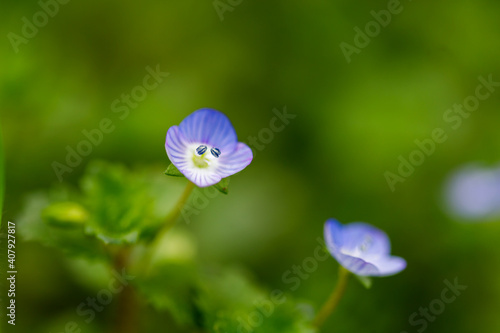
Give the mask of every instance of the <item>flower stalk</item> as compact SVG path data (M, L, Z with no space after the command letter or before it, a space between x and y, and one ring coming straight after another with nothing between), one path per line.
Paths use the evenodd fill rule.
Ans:
M346 289L347 284L350 272L342 266L339 266L339 275L336 287L335 288L329 298L324 305L313 322L313 326L319 329L323 325L326 320L333 312L336 308L340 301Z
M155 241L162 238L176 223L177 220L181 214L183 208L187 202L191 194L195 187L195 184L189 181L185 188L181 196L175 206L171 214L167 218L165 223L156 236Z
M163 238L175 225L178 219L182 212L183 208L187 202L192 192L196 186L192 182L188 182L181 196L174 207L172 211L168 216L165 221L164 225L159 229L156 235L149 246L149 249L145 255L144 259L141 263L142 271L150 273L151 263L155 249L157 249Z
M112 333L134 333L138 332L139 322L138 314L139 310L139 303L137 297L136 292L131 284L127 284L123 289L118 296L117 313L112 331ZM117 252L114 258L114 269L119 273L121 273L123 269L128 269L131 249L130 247L124 247Z

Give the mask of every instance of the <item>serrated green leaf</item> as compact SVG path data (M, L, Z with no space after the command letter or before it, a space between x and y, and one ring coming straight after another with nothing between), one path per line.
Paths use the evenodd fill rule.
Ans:
M120 244L137 242L141 232L145 226L150 225L155 218L154 209L155 200L150 194L150 190L146 182L139 174L131 173L121 166L100 162L91 162L81 184L85 198L85 202L91 214L86 227L87 232L95 235L106 243Z
M230 181L230 177L229 177L222 179L220 182L212 186L217 189L217 190L226 195L228 194L229 183Z
M370 289L372 285L373 281L374 280L370 277L365 276L361 276L354 274L357 279L366 289Z
M19 232L22 237L27 241L37 241L47 246L56 248L71 256L107 260L108 257L100 243L95 237L85 235L82 228L65 228L55 227L43 221L41 212L55 200L68 200L67 195L58 191L49 193L43 193L41 192L30 195L27 199L23 212L16 219Z
M173 163L168 166L169 167L165 170L164 174L168 176L179 177L185 177L177 168Z

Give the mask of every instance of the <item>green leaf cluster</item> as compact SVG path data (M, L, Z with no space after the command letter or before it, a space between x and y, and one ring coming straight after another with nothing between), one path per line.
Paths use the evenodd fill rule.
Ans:
M200 263L196 242L188 231L182 228L160 229L169 215L175 210L180 191L169 187L170 181L167 177L155 175L148 171L131 172L122 166L101 162L92 162L88 167L77 189L60 186L49 191L34 193L28 198L23 215L18 220L18 229L25 240L33 240L58 249L71 256L76 256L69 266L80 282L88 288L90 281L95 288L115 269L117 254L127 250L127 271L135 277L132 283L143 303L155 309L157 315L168 313L169 318L181 329L213 333L248 331L264 333L278 332L305 333L314 332L309 323L311 318L291 296L281 292L267 290L259 286L245 270ZM229 179L225 179L215 187L227 194ZM176 171L170 167L167 173L172 174ZM95 278L90 278L91 271Z
M169 195L173 198L158 193L168 191L168 182L162 182L163 178L152 175L148 172L133 173L118 165L98 161L90 163L78 189L67 186L59 186L47 192L34 193L27 197L25 208L18 220L19 231L25 239L38 241L46 245L58 248L68 254L81 255L89 257L103 256L105 244L133 244L152 233L159 228L168 214L164 200L172 202L176 194L174 190Z
M185 263L164 262L150 277L138 277L139 290L158 311L168 311L176 321L180 327L191 328L212 333L241 332L272 333L282 332L299 333L312 333L316 331L310 326L311 318L291 296L281 292L278 296L258 286L247 273L240 269L229 267L204 267L192 265Z
M226 268L220 271L207 274L203 281L203 291L198 304L206 315L204 319L206 328L210 333L241 332L270 333L279 332L302 333L311 333L316 331L310 325L310 319L307 313L302 309L301 304L297 302L289 295L279 290L268 291L258 286L249 275L240 269Z

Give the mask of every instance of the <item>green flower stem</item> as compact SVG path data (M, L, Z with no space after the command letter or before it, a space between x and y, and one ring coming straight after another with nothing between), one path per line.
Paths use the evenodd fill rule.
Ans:
M158 232L149 247L149 250L142 265L143 271L148 272L149 271L154 250L158 247L162 240L165 234L169 232L176 223L178 219L181 214L183 208L187 202L192 192L196 186L193 182L188 182L188 183L181 196L175 206L171 214L167 217L164 225Z
M118 296L117 313L113 327L112 333L134 333L138 332L139 324L139 304L136 293L131 284L126 284ZM131 248L129 247L122 247L116 254L114 258L114 268L120 275L123 269L127 269L129 263Z
M337 306L341 299L345 291L350 273L349 271L342 266L339 266L339 275L337 285L333 291L330 297L326 302L321 310L313 322L314 326L319 329L323 324L326 320L333 312Z
M192 192L196 186L193 182L188 181L188 183L178 202L176 204L171 214L168 216L164 225L157 235L156 239L161 239L163 235L167 233L176 223L177 220L181 214L183 208L187 202Z
M154 239L152 244L150 248L154 250L161 241L165 234L176 224L177 220L181 214L183 208L187 202L192 192L196 186L193 182L188 181L188 183L181 196L175 206L172 212L167 217L164 225L158 232Z

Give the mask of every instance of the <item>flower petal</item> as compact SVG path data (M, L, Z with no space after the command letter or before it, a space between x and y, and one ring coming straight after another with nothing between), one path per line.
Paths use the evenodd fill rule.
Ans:
M236 148L232 153L226 154L221 155L219 164L217 169L217 173L223 178L228 177L242 170L252 162L253 156L252 150L244 143L237 143Z
M331 219L326 222L324 230L326 244L329 251L336 260L344 267L353 273L362 276L386 276L395 274L406 268L406 261L402 258L389 255L390 251L390 242L388 236L382 231L368 224L359 222L349 224L344 226L335 219Z
M342 247L349 250L354 250L362 245L365 247L363 253L368 255L373 254L382 255L386 255L390 253L390 240L386 233L368 224L360 222L354 222L356 223L351 223L345 226L342 235L343 239Z
M375 276L388 276L396 274L400 272L405 269L407 265L406 260L400 257L392 256L387 256L389 257L384 257L379 261L373 264L378 268L378 272Z
M357 275L364 276L375 276L379 274L379 270L374 264L367 262L362 259L343 254L339 252L335 254L333 254L336 260L345 268L353 273Z
M202 143L207 145L211 148L214 147L220 149L223 154L231 153L235 149L237 142L237 138L236 133L229 119L222 113L216 110L205 108L196 111L184 119L179 126L180 131L186 139L188 143Z
M199 187L203 188L217 184L221 181L221 177L213 172L202 169L195 168L191 168L183 172L187 179L188 179Z
M344 267L355 274L366 276L376 274L378 271L376 267L360 258L355 257L341 253L340 249L342 248L344 241L344 231L345 227L335 219L329 219L325 225L324 236L327 247L332 256Z
M187 147L186 140L180 132L178 126L173 126L168 130L165 145L166 151L168 156L170 160L181 172L189 166L189 156L187 153Z
M192 157L192 153L187 142L187 141L177 126L173 126L168 131L165 145L168 156L170 160L186 178L195 184L199 187L205 187L213 185L221 181L221 177L215 172L215 168L207 168L203 169L197 168L193 165Z
M342 244L342 233L343 225L338 222L337 220L333 219L329 219L326 223L324 229L324 236L327 247L329 251L333 254L333 252L339 251Z

